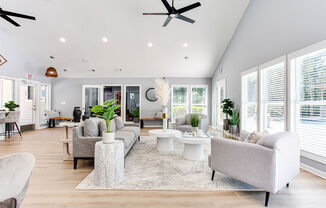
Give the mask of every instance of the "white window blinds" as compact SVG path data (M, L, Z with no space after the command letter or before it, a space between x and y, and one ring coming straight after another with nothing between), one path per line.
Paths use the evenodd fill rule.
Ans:
M291 59L291 71L295 80L295 100L292 106L294 109L294 130L299 135L301 143L301 149L308 152L324 157L326 157L326 48L312 53Z
M271 133L275 133L277 132L284 131L285 123L285 79L285 62L280 62L282 63L275 64L271 66L261 69L261 84L262 88L261 95L261 101L262 123L262 129L267 130Z

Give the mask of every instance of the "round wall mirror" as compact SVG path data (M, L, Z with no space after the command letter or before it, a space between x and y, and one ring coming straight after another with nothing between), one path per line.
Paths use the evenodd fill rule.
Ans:
M149 88L146 92L146 96L147 100L148 100L152 102L158 101L157 100L155 92L155 89L153 88Z

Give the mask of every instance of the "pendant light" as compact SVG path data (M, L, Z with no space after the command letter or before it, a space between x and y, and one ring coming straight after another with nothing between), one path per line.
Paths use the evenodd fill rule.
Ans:
M53 67L49 67L46 71L45 76L51 78L57 78L58 76L58 74L55 68ZM49 57L53 60L54 60L54 57L52 56Z

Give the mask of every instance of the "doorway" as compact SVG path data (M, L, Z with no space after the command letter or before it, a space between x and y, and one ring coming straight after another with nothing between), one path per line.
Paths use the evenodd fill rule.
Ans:
M103 102L114 99L117 100L116 104L122 105L122 86L120 85L104 85L103 88ZM122 114L121 107L115 111L118 116L121 116Z
M125 85L125 102L124 109L125 117L124 115L125 121L126 122L132 122L136 119L140 118L141 112L141 101L140 96L141 86L139 85Z
M36 85L37 84L28 82L29 81L22 80L19 87L19 96L20 122L21 130L23 131L35 129L36 108L36 104L35 102L36 98L35 95L36 89Z
M216 88L216 107L217 105L216 114L216 126L218 129L222 129L223 127L223 122L224 116L222 108L222 102L226 97L226 80L224 79L217 81Z

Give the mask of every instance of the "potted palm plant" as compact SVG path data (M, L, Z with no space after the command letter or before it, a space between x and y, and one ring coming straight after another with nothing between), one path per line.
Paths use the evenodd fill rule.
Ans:
M238 109L233 109L232 111L232 115L230 121L230 125L232 134L236 135L237 131L237 128L240 122L240 114Z
M121 105L115 104L118 100L111 99L104 102L103 105L97 105L92 107L91 111L96 115L104 119L105 119L107 130L107 132L103 132L103 143L107 144L109 143L113 143L115 138L115 132L111 131L110 126L111 119L112 121L116 115L115 110L121 107L119 106Z
M136 107L133 112L134 122L135 123L139 123L139 107Z
M227 98L222 101L222 110L225 115L225 119L223 121L223 130L229 130L229 116L232 116L232 110L234 107L234 102Z

